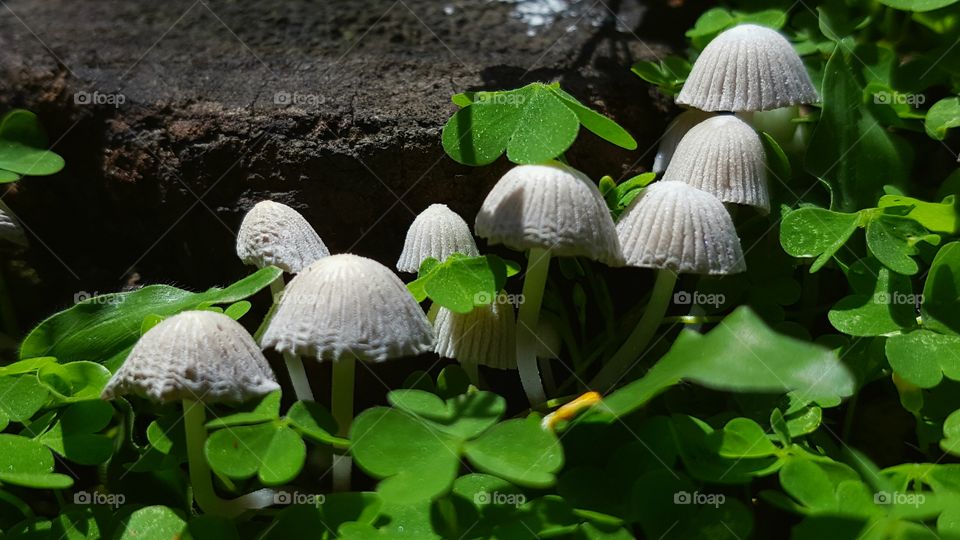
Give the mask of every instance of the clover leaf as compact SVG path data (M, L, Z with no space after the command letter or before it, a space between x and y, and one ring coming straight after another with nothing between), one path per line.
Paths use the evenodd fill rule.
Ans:
M280 422L270 422L254 425L229 427L215 431L207 440L204 450L207 460L213 470L230 478L237 479L246 479L255 476L265 485L280 485L292 481L300 472L306 460L306 447L302 439L294 430Z
M781 245L788 254L795 257L816 257L810 268L810 273L815 272L824 266L831 258L847 241L859 226L859 215L855 213L842 213L814 207L807 207L788 212L781 223Z
M507 277L516 274L520 268L514 263L493 255L474 257L468 257L458 254L453 254L442 262L429 258L422 263L417 279L406 286L420 303L429 297L435 303L457 313L468 313L476 306L491 304L505 285Z
M73 485L73 478L62 474L53 472L54 466L54 459L49 449L39 442L22 436L4 433L0 433L0 484L8 484L40 489L64 489Z
M363 412L354 421L350 430L351 452L358 466L373 477L382 479L376 491L386 500L408 502L433 498L449 490L453 483L458 469L461 441L435 429L415 416L394 408L374 407Z
M0 119L0 183L15 181L22 176L41 176L53 174L61 170L64 165L64 160L54 152L44 149L48 143L46 135L36 116L29 111L18 109L9 112Z
M558 157L566 151L576 138L581 124L589 130L612 143L630 150L637 148L635 140L617 124L584 106L569 94L561 90L558 84L533 83L516 90L465 93L454 96L453 101L462 107L443 127L442 142L447 154L459 163L476 166L490 164L505 152L510 161L520 164L536 164Z
M465 446L465 455L475 467L484 472L501 477L517 485L540 488L549 487L555 482L555 474L563 464L563 452L553 433L540 427L539 421L535 418L509 420L496 425L475 440L469 441Z
M924 327L933 330L943 333L960 334L960 242L952 242L941 247L930 266L924 286L923 293L923 300L920 306Z
M939 334L928 330L919 329L908 333L889 337L886 342L886 356L895 373L907 381L921 388L930 388L939 384L943 376L960 381L960 336Z
M70 461L84 465L95 465L106 462L111 456L113 451L113 442L110 437L98 433L108 425L113 416L114 409L109 403L98 400L76 402L64 408L51 428L35 439Z
M905 276L894 272L872 260L868 259L857 263L851 266L847 276L854 294L846 297L837 302L828 314L829 322L838 330L846 334L856 336L877 336L896 332L916 325L915 304L909 279Z

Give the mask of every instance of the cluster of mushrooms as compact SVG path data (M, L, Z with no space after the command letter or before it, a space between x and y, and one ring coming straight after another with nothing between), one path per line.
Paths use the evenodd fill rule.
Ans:
M331 254L315 231L296 210L271 200L257 203L244 218L237 240L237 254L246 263L260 267L275 266L294 276L286 285L282 276L273 284L274 304L259 345L236 321L213 311L190 311L168 318L145 333L102 393L105 399L133 392L159 402L182 401L195 497L202 510L225 514L267 505L268 494L264 489L229 502L216 497L203 454L205 403L248 401L279 388L260 347L281 351L298 400L314 400L301 357L333 362L331 408L342 435L346 437L352 418L355 361L375 363L432 351L459 361L476 380L477 365L517 370L532 406L546 400L537 359L555 356L556 335L540 321L540 309L550 261L554 257L584 257L604 263L656 269L657 275L643 318L617 353L607 361L590 387L604 391L616 383L648 345L667 309L678 274L724 275L746 270L741 245L726 204L748 205L769 212L764 148L746 113L817 102L818 96L801 61L788 41L775 31L755 25L740 25L722 33L703 50L676 101L691 108L672 124L658 151L655 167L664 177L643 190L615 223L597 185L585 174L559 161L514 167L500 179L483 203L474 223L477 236L528 254L520 308L496 299L463 315L436 305L425 311L394 272L377 261L351 254ZM396 269L413 274L428 257L443 260L455 253L471 256L480 254L467 222L443 204L434 204L421 213L411 225ZM334 487L348 487L351 463L342 455L333 464Z

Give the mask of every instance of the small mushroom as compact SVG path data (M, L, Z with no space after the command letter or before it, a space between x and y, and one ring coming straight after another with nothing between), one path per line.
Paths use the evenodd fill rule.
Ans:
M502 177L487 196L476 219L475 232L493 244L500 243L520 251L528 250L528 263L523 286L523 302L519 308L517 328L517 366L527 396L532 406L541 405L546 398L537 366L537 339L535 334L550 262L552 256L582 256L612 265L622 264L622 258L614 224L599 189L585 174L559 162L554 161L539 165L521 165L513 168Z
M262 339L263 345L285 353L312 357L320 361L332 361L333 369L331 409L342 436L346 436L353 417L353 403L355 360L367 362L381 362L389 359L416 355L432 350L434 343L434 332L420 306L400 279L388 268L373 260L350 254L338 254L323 258L308 267L292 279ZM334 484L339 490L349 487L350 461L344 457L334 463Z
M101 395L102 400L128 394L137 394L159 403L182 401L191 482L195 501L204 512L230 517L237 515L247 509L262 508L273 504L273 490L261 490L233 500L222 500L215 492L203 449L207 435L205 425L205 404L224 402L242 403L279 389L269 365L255 342L241 325L226 315L210 311L187 311L164 320L145 333L107 384Z
M241 224L237 239L237 256L246 264L262 268L269 266L276 266L289 273L296 274L320 258L331 254L316 232L299 212L281 203L266 200L258 203L246 214Z
M0 241L7 242L19 247L27 247L28 241L25 232L23 228L7 205L0 201Z
M625 210L617 224L617 229L627 266L657 269L656 278L649 302L640 321L626 341L609 360L591 384L592 388L603 390L610 388L644 350L660 324L671 300L671 296L679 273L721 275L743 272L746 268L739 239L732 220L722 202L712 195L679 181L660 181L650 186Z
M689 130L677 147L672 160L663 177L663 182L676 181L683 182L713 195L723 202L753 206L766 213L770 210L764 148L759 136L749 124L735 116L727 114L706 119Z
M244 263L258 267L276 266L287 272L295 274L319 259L330 255L329 251L316 232L299 212L283 204L267 200L258 203L245 215L238 233L236 250L238 256ZM295 354L287 353L283 358L298 400L315 401L302 361ZM271 285L273 303L266 319L270 320L284 288L284 279L281 275Z
M769 110L792 105L816 103L820 99L802 61L788 40L774 30L753 24L740 24L721 33L705 47L695 62L690 74L676 99L676 103L707 111L750 111Z
M443 204L432 204L417 216L407 231L404 247L396 266L400 272L417 273L422 262L429 257L442 261L455 252L471 257L479 256L478 248L466 222L456 213Z
M660 140L652 169L653 173L660 173L666 170L676 150L677 146L690 129L714 114L696 109L689 109L678 115L668 126Z
M432 315L437 339L435 351L439 356L458 360L470 377L474 385L479 387L478 366L482 365L497 369L516 369L516 327L514 309L510 303L495 298L490 304L478 306L468 313L461 314L442 307L437 307Z

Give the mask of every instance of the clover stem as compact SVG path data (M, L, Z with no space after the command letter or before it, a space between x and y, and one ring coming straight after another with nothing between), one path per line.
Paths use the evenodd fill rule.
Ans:
M338 425L338 436L347 438L353 418L353 408L355 377L355 367L356 359L352 356L347 356L333 362L332 373L332 387L331 404L332 414ZM333 474L333 489L338 492L349 491L351 480L352 459L345 452L334 455Z
M297 400L302 401L315 401L314 395L310 386L302 360L299 356L291 352L284 352L283 356L289 377ZM267 317L272 316L275 306L278 304L285 287L283 276L281 275L270 284L271 293L273 301L270 312Z
M523 286L523 301L520 305L517 323L516 345L518 370L524 390L532 407L536 407L545 401L546 397L540 377L537 360L538 343L536 333L538 327L539 315L551 259L551 251L541 248L531 248L528 255L528 263Z
M590 388L605 392L617 384L643 352L655 334L669 306L675 284L677 280L677 274L669 270L658 270L650 299L639 322L625 342L607 362L590 384Z

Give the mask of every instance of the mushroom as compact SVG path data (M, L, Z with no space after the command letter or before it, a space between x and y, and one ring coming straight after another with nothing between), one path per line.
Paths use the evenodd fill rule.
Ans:
M296 274L317 260L331 254L316 232L299 212L283 204L267 200L258 203L245 215L238 233L236 249L238 257L246 264L258 267L276 266L289 273ZM301 358L291 353L284 353L283 358L298 400L315 401ZM269 320L284 289L284 280L282 276L271 283L273 304L267 316Z
M767 187L765 153L760 137L748 123L733 115L725 114L706 119L689 130L677 147L673 158L662 179L664 182L673 181L683 182L713 195L723 202L741 204L756 207L765 213L769 212L769 197Z
M660 139L652 170L655 173L660 173L666 170L672 158L679 143L690 129L714 114L696 109L689 109L678 115L668 126L666 130Z
M722 32L706 46L697 59L685 83L676 99L676 103L707 111L748 111L769 110L792 105L816 103L819 98L802 61L788 40L774 30L753 24L742 24Z
M604 391L612 386L649 343L665 315L679 273L721 275L743 272L746 268L740 243L732 220L722 202L712 195L679 181L660 181L648 187L625 211L616 225L627 266L657 269L656 278L649 302L639 323L618 351L611 357L591 384L592 388Z
M312 264L292 279L262 339L263 345L284 353L309 356L321 361L333 361L331 411L338 424L340 435L346 437L353 417L353 402L355 361L380 362L393 358L417 355L432 350L434 343L434 334L427 317L401 280L389 269L376 261L351 254L338 254L323 258ZM341 490L349 487L350 460L342 456L334 464L334 486Z
M437 338L435 351L439 356L458 360L475 386L479 386L478 366L482 365L497 369L516 369L516 327L514 309L510 303L495 298L490 304L477 306L467 314L457 313L435 304L431 314Z
M25 231L15 217L13 213L7 205L0 201L0 241L8 242L18 247L26 247L28 243Z
M216 494L204 453L204 446L207 435L205 425L205 404L225 402L242 403L279 389L269 365L254 340L241 325L226 315L211 311L187 311L164 320L146 332L136 344L122 366L116 371L103 390L101 399L109 399L128 394L137 394L159 403L181 401L188 454L189 473L195 500L203 512L231 517L249 509L262 508L273 504L274 491L265 489L231 500L223 500Z
M400 272L417 273L422 262L429 257L442 261L454 253L474 257L479 255L478 248L466 222L456 213L443 204L433 204L417 216L407 231L404 247L396 266Z
M517 364L524 389L532 406L541 405L546 398L538 370L536 357L538 320L551 256L583 256L612 265L622 264L622 258L614 224L599 189L585 174L559 162L552 161L544 164L515 166L502 177L487 196L476 218L475 232L493 244L500 243L519 251L528 250L528 263L523 288L523 302L519 308L517 332Z

